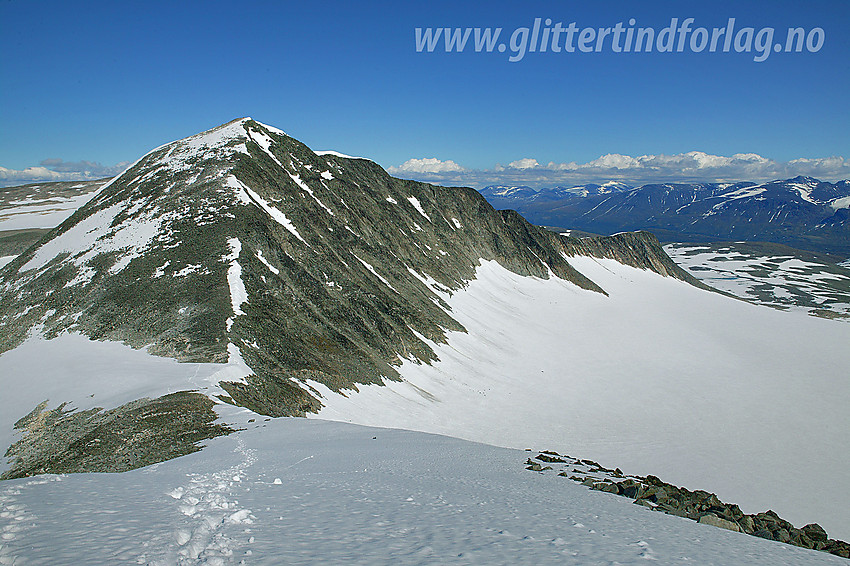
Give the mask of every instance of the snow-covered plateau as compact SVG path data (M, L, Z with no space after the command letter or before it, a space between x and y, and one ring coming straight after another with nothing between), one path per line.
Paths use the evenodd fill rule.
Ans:
M0 563L44 565L87 564L334 564L644 564L648 559L665 564L732 565L845 564L841 558L728 531L651 511L620 497L587 489L561 477L530 472L522 465L528 453L423 433L370 428L326 421L286 418L249 424L235 408L222 409L227 421L242 421L248 429L212 441L202 452L122 474L48 475L0 483L2 544Z
M467 288L446 299L468 333L451 333L447 344L433 344L440 361L430 365L405 362L400 371L405 381L359 387L359 391L343 397L313 383L325 397L318 418L437 433L500 446L554 450L641 475L653 474L671 483L717 493L722 500L738 503L746 513L771 509L797 526L818 521L834 538L850 539L850 493L839 487L850 466L850 378L850 327L843 323L752 305L699 289L683 282L602 259L575 256L569 262L610 294L606 296L583 290L553 277L548 280L517 276L493 262L485 263Z
M486 261L466 288L445 298L468 333L449 333L448 344L432 344L441 360L430 365L407 362L399 369L405 381L365 387L344 396L321 390L324 406L317 419L434 433L509 448L553 449L636 474L652 474L679 485L711 491L749 513L771 509L797 526L818 521L833 538L847 539L849 498L840 483L850 465L847 364L850 325L752 305L609 260L575 256L569 261L608 291L607 297L558 279L524 278ZM533 555L544 561L573 556L581 563L621 562L652 556L670 562L756 563L755 556L771 563L832 559L785 546L649 513L621 498L591 492L562 478L540 480L521 466L525 454L444 438L285 419L214 441L202 452L131 473L38 478L3 483L9 541L5 551L41 563L91 552L93 564L135 558L201 557L206 547L254 553L249 563L275 563L269 556L292 556L287 562L319 560L322 540L330 557L362 556L363 563L394 559L412 562L502 562ZM217 380L244 376L244 364L182 364L121 345L66 334L48 342L36 337L0 356L0 374L17 376L2 405L4 443L19 412L47 397L82 408L116 406L131 399L189 388L218 394ZM359 467L371 459L368 442L340 446L348 435L395 439L389 462ZM394 508L389 494L401 490L429 498L427 521L405 513L408 494ZM206 511L182 515L179 502L162 494L183 485ZM236 425L260 416L219 405L225 421ZM245 507L262 520L244 526L227 518ZM387 529L411 535L389 550L382 541ZM445 518L445 493L467 494ZM322 510L318 515L293 515L292 503ZM569 496L583 502L583 515L561 501ZM256 484L232 481L250 467ZM316 467L321 450L336 468ZM477 470L474 476L451 472L454 466ZM436 481L433 470L439 461L446 467ZM286 478L285 487L272 484L274 477ZM568 529L571 519L588 527ZM480 500L491 506L481 518ZM238 506L212 510L222 502ZM476 525L460 527L472 515ZM343 541L359 541L352 550Z

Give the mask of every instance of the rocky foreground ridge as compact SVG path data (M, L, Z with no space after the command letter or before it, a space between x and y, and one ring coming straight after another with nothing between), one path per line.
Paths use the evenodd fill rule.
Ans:
M756 514L744 514L737 505L724 503L715 494L700 490L693 491L667 483L652 475L646 477L626 475L619 469L608 469L593 461L576 459L547 450L526 461L526 469L542 473L550 471L593 489L633 499L634 503L653 510L693 520L700 523L814 550L823 551L845 558L850 558L850 544L840 540L830 539L824 529L815 522L799 528L784 520L771 510Z

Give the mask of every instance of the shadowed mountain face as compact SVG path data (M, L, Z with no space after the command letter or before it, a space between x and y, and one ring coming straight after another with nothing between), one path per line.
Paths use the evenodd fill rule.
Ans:
M436 356L422 338L444 343L446 330L464 331L435 289L457 290L473 277L481 260L495 260L517 274L546 278L555 275L588 290L605 292L569 265L571 254L603 256L691 281L664 253L653 236L644 233L583 240L565 238L534 226L512 211L497 212L473 189L441 187L393 178L372 161L316 153L281 131L246 118L155 149L102 188L85 206L0 271L0 352L18 346L35 327L49 338L69 329L96 339L117 340L183 361L223 362L240 355L254 373L242 382L222 383L231 401L267 415L300 415L321 407L305 380L320 382L335 391L399 377L396 368L405 358L429 362Z
M806 176L766 183L706 184L652 184L629 190L624 187L606 192L590 191L540 191L498 190L489 186L481 191L496 208L518 209L532 223L604 234L627 230L649 230L665 241L711 242L716 241L768 241L805 249L850 256L850 180L830 184Z

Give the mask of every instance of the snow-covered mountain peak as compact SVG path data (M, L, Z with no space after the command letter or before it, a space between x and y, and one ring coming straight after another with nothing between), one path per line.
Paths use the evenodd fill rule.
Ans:
M442 296L467 285L482 260L495 260L515 273L543 278L557 276L589 291L603 290L571 267L569 257L590 244L566 244L559 236L530 225L514 212L496 212L472 189L451 189L391 178L375 162L317 154L298 141L247 117L154 149L112 181L49 236L4 267L6 292L0 313L0 350L16 346L36 326L48 337L71 330L96 338L110 338L184 361L227 362L233 344L257 375L255 384L235 383L227 390L235 401L267 414L300 414L317 408L319 402L304 384L308 378L334 389L399 377L396 368L405 359L432 360L434 352L425 340L443 342L446 332L462 330ZM615 239L594 244L594 251L685 278L649 235L638 235L627 244ZM275 390L258 397L257 388L273 376Z

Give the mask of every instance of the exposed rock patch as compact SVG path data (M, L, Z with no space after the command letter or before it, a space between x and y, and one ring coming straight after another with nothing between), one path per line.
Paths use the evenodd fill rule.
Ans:
M771 510L756 514L744 514L737 505L724 503L715 494L699 490L693 491L667 483L654 476L625 476L619 468L611 470L589 460L579 460L550 451L544 451L526 461L526 469L539 472L550 470L592 489L634 499L634 503L654 510L693 520L700 523L814 550L822 551L850 559L850 544L840 540L830 539L824 529L815 523L799 528L784 520ZM543 466L540 462L555 464L558 469L548 466Z
M48 401L43 402L15 424L15 428L23 432L23 437L7 450L5 456L12 460L11 468L2 474L1 479L11 479L46 473L109 472L121 472L163 461L200 450L201 441L233 432L233 428L213 422L218 418L213 408L214 402L202 394L189 391L183 391L152 399L140 399L110 410L97 408L81 411L70 409L65 402L54 409L47 409Z

